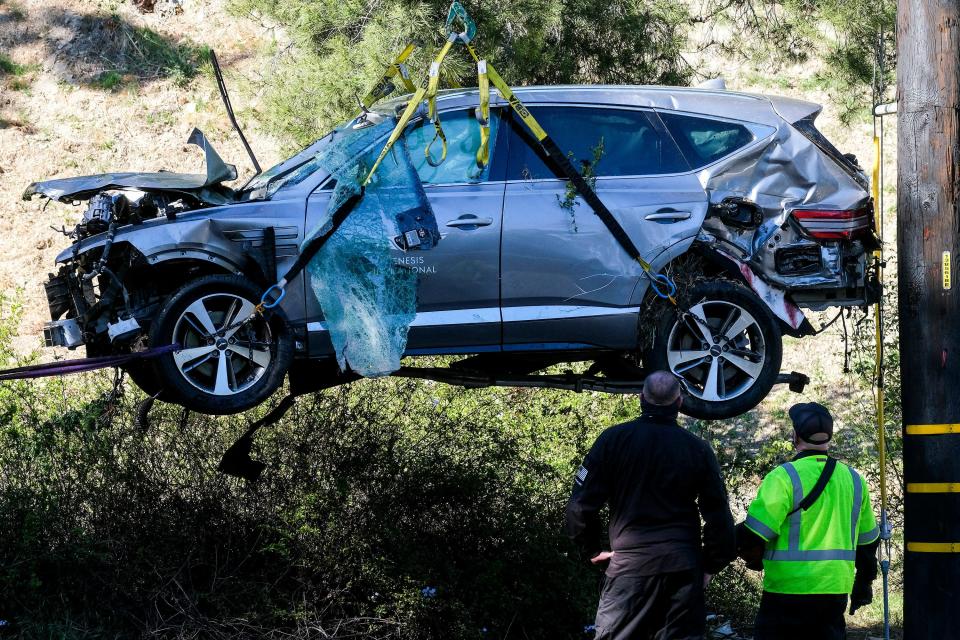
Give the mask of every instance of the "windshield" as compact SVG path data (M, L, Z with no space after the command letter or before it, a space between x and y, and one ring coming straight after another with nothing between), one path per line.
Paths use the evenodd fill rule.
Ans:
M311 144L290 158L279 163L266 171L255 176L241 189L242 193L249 194L252 200L266 197L267 188L270 183L281 176L287 177L293 174L301 174L300 170L311 164L316 155L331 138L331 132ZM313 170L304 172L308 175Z
M352 125L359 131L380 125L386 122L392 122L388 111L377 108L364 126L359 125L363 116L345 122L336 129L317 140L290 158L253 177L240 191L244 199L256 200L269 198L281 188L298 184L322 167L317 160L317 155L327 146L336 132Z

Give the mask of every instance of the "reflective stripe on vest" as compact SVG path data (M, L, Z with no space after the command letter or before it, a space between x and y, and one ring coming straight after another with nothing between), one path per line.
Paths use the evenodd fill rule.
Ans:
M802 483L798 472L792 463L786 462L782 466L791 480L793 496L792 508L796 510L788 518L788 548L784 550L766 549L763 559L777 561L821 561L836 560L855 561L858 538L871 539L872 531L859 537L857 531L859 518L862 506L863 494L860 476L852 467L848 467L853 483L853 500L851 518L851 549L801 550L800 547L802 511L798 507L804 496ZM764 534L771 532L771 539L778 535L756 518L748 517L747 524Z
M862 545L870 543L874 541L880 534L880 529L879 525L873 528L873 529L858 536L857 543L858 545Z
M778 532L772 529L755 517L748 514L746 518L746 523L748 527L762 536L768 541L772 540L778 536Z
M853 500L853 509L851 517L851 546L855 549L857 545L858 532L857 532L859 519L862 506L863 495L861 479L859 475L852 467L848 467L851 474L854 487Z

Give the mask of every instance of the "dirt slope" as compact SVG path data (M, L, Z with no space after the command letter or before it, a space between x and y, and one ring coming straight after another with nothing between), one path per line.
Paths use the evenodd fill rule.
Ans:
M50 226L73 228L83 208L20 200L26 185L37 180L108 171L202 171L202 153L185 142L193 127L202 129L227 161L237 164L242 180L251 174L250 164L227 120L209 70L198 64L207 46L215 49L234 92L233 103L264 166L278 160L277 142L256 129L255 118L249 117L258 97L238 89L251 86L247 78L258 78L270 61L258 58L266 28L252 21L228 14L223 0L183 0L181 10L141 14L131 3L72 0L0 0L0 64L9 61L0 73L0 290L12 295L19 288L26 308L18 348L27 351L37 346L42 325L48 318L42 284L58 252L70 242Z

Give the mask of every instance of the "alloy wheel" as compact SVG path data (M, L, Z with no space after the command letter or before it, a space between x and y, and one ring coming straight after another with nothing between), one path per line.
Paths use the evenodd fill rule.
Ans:
M670 369L680 379L688 394L700 399L713 402L730 400L748 391L760 376L766 360L766 348L760 324L745 308L731 302L712 300L698 303L678 318L670 332L667 343L667 359Z
M173 360L181 375L193 386L209 394L227 396L242 393L257 383L267 370L273 358L271 347L273 339L269 324L258 318L250 322L241 322L254 312L255 304L242 296L226 293L218 293L201 297L189 305L180 315L174 327L173 338L183 348L173 353Z

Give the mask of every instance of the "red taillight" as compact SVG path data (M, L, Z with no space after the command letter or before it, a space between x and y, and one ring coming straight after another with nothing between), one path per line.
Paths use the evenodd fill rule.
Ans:
M791 212L807 233L815 238L828 240L832 239L849 240L868 235L873 227L873 216L872 207L868 206L852 210L796 209Z

